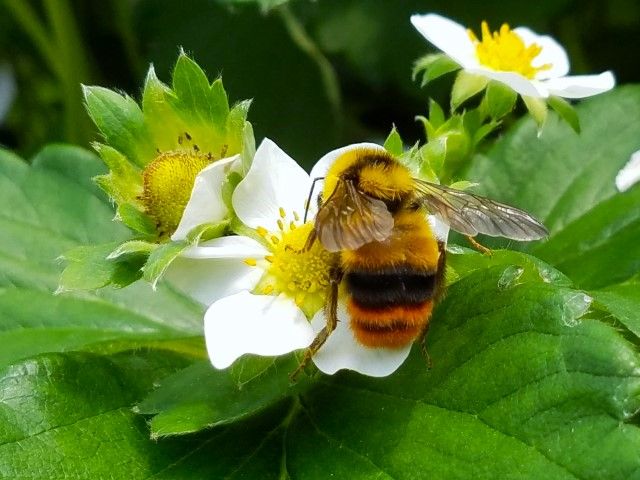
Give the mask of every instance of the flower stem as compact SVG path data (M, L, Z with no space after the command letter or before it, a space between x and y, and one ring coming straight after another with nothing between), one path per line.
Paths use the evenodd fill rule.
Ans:
M342 101L339 81L336 73L332 65L313 40L305 30L303 25L291 10L288 5L284 4L276 9L281 18L293 42L315 62L320 72L326 95L330 104L339 128L341 127L343 119L342 110Z

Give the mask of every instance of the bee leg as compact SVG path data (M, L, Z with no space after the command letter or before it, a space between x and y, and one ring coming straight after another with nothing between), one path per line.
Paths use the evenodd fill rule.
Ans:
M420 342L421 352L427 365L427 369L431 370L432 366L432 360L429 354L426 341L427 337L427 332L428 334L430 324L427 324L423 330L418 338L419 344Z
M324 344L329 336L336 328L338 320L337 315L338 293L338 289L342 276L342 272L335 268L331 275L331 285L325 308L326 325L318 333L311 344L307 349L302 360L296 370L290 374L291 381L295 382L298 375L306 366L311 359Z
M483 254L488 256L492 256L492 250L484 246L477 241L476 241L474 237L470 236L466 236L467 239L472 246Z

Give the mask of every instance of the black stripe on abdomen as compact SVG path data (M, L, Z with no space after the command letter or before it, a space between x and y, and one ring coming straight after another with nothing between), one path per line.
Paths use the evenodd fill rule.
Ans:
M422 303L433 298L436 285L436 277L435 273L429 273L412 270L408 268L399 268L392 272L358 271L349 271L345 277L347 288L353 300L359 305L366 308L376 308L397 305L412 305Z

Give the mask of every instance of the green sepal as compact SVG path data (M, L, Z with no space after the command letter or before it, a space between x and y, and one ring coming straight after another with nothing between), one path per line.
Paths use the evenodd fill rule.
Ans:
M145 260L138 258L120 260L116 259L111 260L107 258L118 245L116 241L103 244L77 247L67 252L61 257L67 264L60 278L57 293L82 290L96 290L111 284L117 287L123 287L132 283L142 276L140 269Z
M142 109L145 122L159 151L170 151L175 150L179 147L178 143L179 139L184 139L185 133L189 131L188 123L183 120L175 111L167 99L175 96L171 89L157 78L154 67L151 66L148 71L144 87L142 99Z
M241 166L242 170L241 173L243 176L246 175L250 168L254 157L256 149L253 128L250 122L246 122L244 126L242 135L243 139L243 147L241 153Z
M579 117L573 106L567 101L560 97L554 96L550 96L547 100L548 105L577 133L579 134L581 130Z
M513 109L516 103L518 95L514 90L501 82L491 81L488 84L480 107L484 113L494 120L498 120L510 113Z
M444 111L440 105L433 99L429 99L429 121L433 128L436 129L440 128L446 121L446 117Z
M483 76L469 73L463 70L461 70L457 75L452 89L451 98L451 110L454 111L466 101L486 88L489 80Z
M109 169L109 173L107 174L94 177L95 183L117 203L131 203L139 205L138 197L142 192L142 182L140 170L129 162L123 154L110 146L94 142L93 146L99 155Z
M430 82L446 74L460 69L461 67L449 57L443 54L429 54L417 60L413 67L412 78L415 81L421 73L422 74L421 87L425 86Z
M190 58L182 51L179 56L173 71L172 86L175 97L169 97L169 101L177 110L193 120L199 119L200 123L216 126L220 129L224 128L229 110L229 106L227 96L220 78L210 83L206 75L199 65Z
M186 239L189 244L198 244L199 242L209 240L220 237L227 233L230 222L230 220L225 220L215 223L207 223L196 226L187 234Z
M144 121L144 117L137 103L130 97L102 87L92 86L83 86L84 96L88 113L110 146L121 152L136 165L143 167L149 163L156 155L156 148L152 141Z
M158 281L164 274L169 266L189 245L189 243L184 241L176 242L172 241L161 245L152 252L143 268L143 278L150 283L154 289Z
M156 224L150 217L136 206L128 203L122 203L117 208L116 218L123 222L123 223L134 231L139 233L149 238L157 238Z
M403 141L394 124L390 133L384 142L383 147L390 153L395 156L400 156L403 152Z
M232 152L239 152L243 149L245 138L245 125L247 122L247 117L252 101L253 100L246 100L239 102L230 110L226 120L225 129L227 133L227 151ZM251 130L251 139L253 139L253 133Z
M148 256L152 251L158 247L158 244L148 242L141 240L130 240L119 245L105 258L108 260L121 260L125 258L136 256Z
M420 177L430 181L436 181L442 173L447 153L447 137L441 137L430 141L421 149L422 157L422 164L420 168Z
M540 135L545 122L547 117L548 111L547 103L542 99L533 97L525 96L521 96L529 112L535 121L538 127L538 135Z
M222 199L229 212L233 212L234 210L232 203L232 196L235 189L240 182L244 178L237 172L231 171L227 176L225 180L222 185L221 193Z

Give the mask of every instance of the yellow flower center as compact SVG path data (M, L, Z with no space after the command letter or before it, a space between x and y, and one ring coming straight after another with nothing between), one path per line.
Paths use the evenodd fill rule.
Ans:
M483 21L481 25L482 35L482 41L478 39L472 30L468 29L468 33L476 48L476 56L481 64L493 70L499 71L516 72L532 80L539 71L549 70L552 65L546 64L536 67L531 64L542 51L542 47L535 43L527 46L519 35L510 29L508 24L503 24L499 31L492 33L489 29L487 22Z
M213 157L209 154L203 154L197 151L171 151L162 153L146 166L143 172L143 191L140 197L146 212L156 223L158 233L161 238L170 236L177 228L185 208L190 198L196 176L199 172L213 161Z
M256 230L264 239L271 253L265 257L267 264L266 272L256 288L255 292L261 294L276 295L283 293L293 299L309 318L324 306L330 283L330 271L332 264L333 254L324 249L317 240L310 249L304 251L305 244L313 226L312 221L298 226L299 216L295 211L293 215L294 220L287 221L285 211L280 208L280 217L278 221L279 231L274 234L261 227ZM253 266L257 265L256 259L245 259L245 263Z

